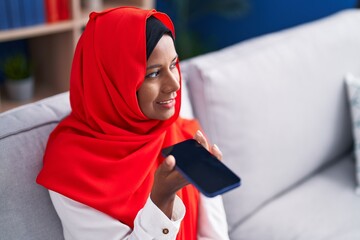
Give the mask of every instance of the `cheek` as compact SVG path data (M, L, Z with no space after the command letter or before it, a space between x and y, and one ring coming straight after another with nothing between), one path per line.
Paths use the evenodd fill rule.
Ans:
M156 87L150 84L148 84L144 83L140 88L137 94L138 102L141 109L143 110L153 103L157 96L157 91Z
M176 73L175 74L177 82L179 83L179 88L181 84L180 81L180 74L178 69L176 67L176 71L175 69Z
M173 75L174 74L176 79L179 81L180 77L179 71L177 67L175 67L173 71Z

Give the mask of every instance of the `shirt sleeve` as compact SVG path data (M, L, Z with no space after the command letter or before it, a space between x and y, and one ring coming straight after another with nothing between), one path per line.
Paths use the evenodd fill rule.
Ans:
M96 240L100 239L109 240L150 240L154 239L165 240L175 240L180 227L181 222L185 214L185 207L180 198L176 196L174 204L172 219L170 219L153 203L149 197L145 205L138 213L134 221L134 230L126 225L104 213L78 202L73 200L53 191L49 191L52 202L59 217L62 223L65 240Z
M225 211L223 204L222 198L220 195L213 198L209 198L201 194L200 195L199 211L199 215L198 222L199 220L198 233L197 240L229 240L228 228Z

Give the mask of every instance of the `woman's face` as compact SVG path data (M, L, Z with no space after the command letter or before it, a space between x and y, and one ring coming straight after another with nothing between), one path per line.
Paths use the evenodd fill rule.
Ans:
M164 35L159 41L148 59L145 79L137 92L137 96L140 109L144 115L151 119L164 120L168 119L174 115L175 111L175 100L177 93L176 93L180 88L179 78L180 78L176 65L178 58L172 38L168 35Z

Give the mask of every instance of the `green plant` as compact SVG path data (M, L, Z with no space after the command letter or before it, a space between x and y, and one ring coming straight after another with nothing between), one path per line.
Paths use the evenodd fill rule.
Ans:
M28 78L31 74L31 69L30 64L27 58L24 54L16 54L10 56L6 59L5 60L3 66L3 72L7 80L19 80Z

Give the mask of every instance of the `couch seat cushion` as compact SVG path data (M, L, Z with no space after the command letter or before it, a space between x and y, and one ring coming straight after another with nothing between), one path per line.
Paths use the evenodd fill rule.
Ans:
M333 164L318 173L306 181L301 183L279 197L272 200L266 204L255 213L231 231L231 239L242 240L257 240L261 239L272 240L287 240L291 239L304 240L317 240L321 239L332 240L351 240L360 239L360 204L359 197L355 194L354 189L356 183L354 173L354 158L349 156Z

